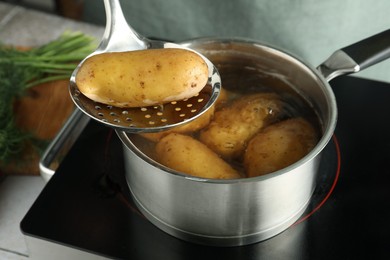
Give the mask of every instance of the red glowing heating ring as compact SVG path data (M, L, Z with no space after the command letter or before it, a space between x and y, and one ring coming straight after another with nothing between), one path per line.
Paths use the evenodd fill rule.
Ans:
M313 210L303 217L295 222L292 226L298 225L299 224L307 219L311 216L324 205L324 204L328 199L334 190L339 178L340 172L341 159L340 152L339 144L336 136L334 134L332 138L333 140L335 145L337 158L337 165L336 174L333 182L331 187L326 195L323 199Z

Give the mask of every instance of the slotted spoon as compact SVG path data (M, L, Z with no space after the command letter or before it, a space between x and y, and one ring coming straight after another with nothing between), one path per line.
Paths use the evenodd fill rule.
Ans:
M153 132L158 132L187 123L195 119L205 112L216 100L220 92L221 84L221 80L218 72L214 65L206 58L202 55L195 52L203 58L207 65L209 70L208 81L206 85L198 95L188 99L155 106L135 108L121 108L96 102L83 95L79 90L76 83L76 76L79 69L85 59L79 64L72 74L69 87L72 100L80 110L95 120L110 127L130 133ZM119 0L104 0L106 15L106 26L104 34L98 48L91 54L86 59L96 54L110 52L119 52L148 49L175 48L188 49L183 46L169 42L152 40L142 36L135 32L127 22L122 11Z

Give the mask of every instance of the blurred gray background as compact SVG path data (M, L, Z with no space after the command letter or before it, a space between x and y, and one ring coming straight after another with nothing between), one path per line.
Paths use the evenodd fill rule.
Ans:
M294 54L313 66L317 66L336 50L372 35L390 28L390 0L384 0L328 0L324 1L314 0L205 0L121 0L122 8L129 23L139 33L148 37L154 37L178 41L201 37L213 36L230 37L243 37L253 39L270 44ZM105 14L102 0L1 0L5 2L11 2L64 16L70 18L104 26L105 22ZM390 59L355 75L381 81L390 82Z

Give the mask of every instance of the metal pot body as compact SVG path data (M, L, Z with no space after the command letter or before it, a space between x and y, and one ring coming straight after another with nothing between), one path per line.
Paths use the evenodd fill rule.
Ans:
M308 204L315 188L318 168L322 151L331 138L335 127L337 110L334 95L326 80L320 75L316 69L285 52L258 42L244 39L231 39L209 38L181 43L200 52L209 58L217 67L221 75L223 85L229 88L262 85L274 85L292 90L300 95L311 105L318 117L322 128L322 137L314 149L306 156L296 163L276 172L263 176L252 178L232 180L214 180L197 178L173 171L150 159L137 148L131 140L131 136L121 131L116 131L123 144L126 174L126 178L135 202L144 215L159 228L176 237L196 243L218 246L233 246L253 243L267 239L285 230L301 216Z

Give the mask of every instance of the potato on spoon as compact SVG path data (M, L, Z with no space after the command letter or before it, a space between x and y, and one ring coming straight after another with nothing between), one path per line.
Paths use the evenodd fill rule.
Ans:
M154 49L122 52L104 53L95 55L85 60L79 69L76 78L76 83L79 89L84 95L93 100L102 103L119 107L141 107L167 103L173 101L177 101L190 98L199 93L206 86L208 79L208 67L204 60L197 54L189 50L170 48L168 49Z

